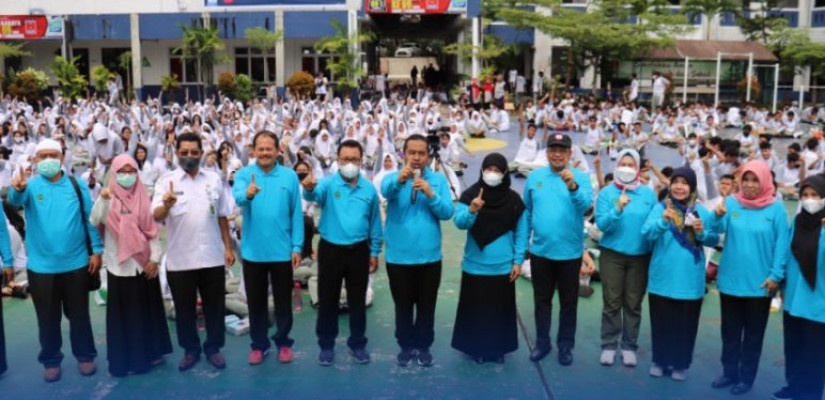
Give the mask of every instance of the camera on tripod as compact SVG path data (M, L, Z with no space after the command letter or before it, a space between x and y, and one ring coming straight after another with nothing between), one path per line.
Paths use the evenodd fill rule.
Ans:
M439 151L440 149L440 135L443 133L450 133L450 126L442 126L441 128L428 130L426 138L427 138L428 147L431 159L432 158L440 159Z

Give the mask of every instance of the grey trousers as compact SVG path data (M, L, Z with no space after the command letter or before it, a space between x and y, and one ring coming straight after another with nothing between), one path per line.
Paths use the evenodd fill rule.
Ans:
M634 256L625 255L612 250L601 247L601 254L599 260L600 273L602 281L603 303L601 333L602 349L617 350L621 338L621 349L636 351L641 321L642 304L647 286L650 255Z

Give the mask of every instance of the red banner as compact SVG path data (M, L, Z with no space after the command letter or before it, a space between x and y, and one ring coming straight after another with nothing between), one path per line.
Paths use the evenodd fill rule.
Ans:
M30 40L43 39L62 38L63 34L63 18L38 15L8 16L0 16L0 40Z
M435 14L458 13L465 13L467 10L467 0L365 0L365 12L371 14L382 14L386 13L403 14Z

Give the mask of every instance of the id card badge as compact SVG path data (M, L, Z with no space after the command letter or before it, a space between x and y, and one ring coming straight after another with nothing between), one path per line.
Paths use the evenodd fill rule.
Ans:
M210 215L215 216L216 214L216 208L214 204L215 203L210 203Z

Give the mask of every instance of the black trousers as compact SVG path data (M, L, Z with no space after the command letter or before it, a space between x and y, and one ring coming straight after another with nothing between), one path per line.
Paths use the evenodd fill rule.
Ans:
M64 314L69 321L70 327L70 338L73 356L80 362L91 362L97 357L97 352L95 347L89 313L89 288L90 276L87 266L77 269L59 274L43 274L28 270L29 287L37 317L41 350L37 360L46 367L59 367L63 359L61 323Z
M825 386L825 323L818 322L793 316L785 311L783 315L784 335L785 374L788 387L794 400L821 400L823 396L823 386Z
M752 384L755 379L762 350L764 336L770 311L771 297L742 297L720 294L721 306L721 330L723 343L721 359L726 377L747 384Z
M697 335L702 304L702 299L694 300L680 300L649 293L649 302L651 325L651 337L654 363L663 368L671 367L676 370L685 370L690 367Z
M534 293L536 332L536 346L543 349L551 348L550 333L552 314L552 302L554 294L558 289L560 307L557 340L557 347L572 349L575 345L575 337L577 321L577 313L579 278L579 274L581 267L581 258L558 261L548 259L531 254L531 263L532 281Z
M441 278L442 263L440 260L432 263L413 265L406 265L387 263L387 271L392 295L395 306L395 319L396 325L395 336L400 347L407 350L413 349L428 350L434 341L434 322L437 296Z
M252 349L266 351L271 347L267 337L269 324L268 313L269 288L272 287L277 330L272 339L277 347L291 347L294 341L289 336L293 323L292 304L293 270L290 262L254 262L242 259L243 266L244 284L249 310L250 332Z
M338 333L338 315L342 284L345 280L349 315L350 336L348 340L348 346L352 349L364 348L368 342L365 336L366 326L366 294L369 276L369 247L367 241L361 242L346 246L335 245L322 238L319 244L318 255L318 293L319 299L316 332L320 349L332 349Z
M182 271L167 271L167 278L171 291L175 308L176 318L176 329L179 345L184 349L186 354L199 356L202 351L208 356L219 352L225 343L225 273L223 265L214 267ZM197 329L197 304L198 294L200 294L207 335L206 341L201 345Z

